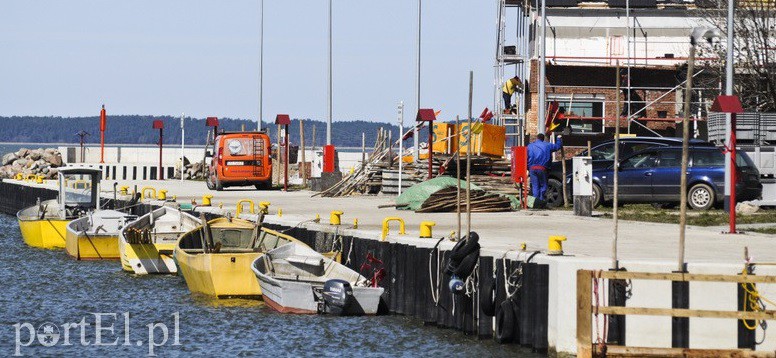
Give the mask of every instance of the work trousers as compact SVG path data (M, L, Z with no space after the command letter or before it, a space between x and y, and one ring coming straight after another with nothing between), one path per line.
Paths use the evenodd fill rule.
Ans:
M532 194L535 198L543 200L545 199L545 193L547 189L547 175L546 170L536 169L531 169L529 172L531 188L532 188Z

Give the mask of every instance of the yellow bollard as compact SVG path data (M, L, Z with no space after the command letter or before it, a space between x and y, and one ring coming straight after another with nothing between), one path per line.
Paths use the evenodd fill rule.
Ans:
M121 186L120 189L120 194L123 195L128 195L128 192L129 186Z
M389 223L392 221L398 221L400 226L399 230L399 234L401 235L405 234L405 224L404 220L398 217L387 217L383 220L382 225L382 230L381 241L385 241L386 238L389 232Z
M279 208L277 214L278 217L282 217L282 210L283 209Z
M356 218L355 217L353 225L353 229L358 229L358 219Z
M236 212L235 216L237 217L242 213L244 204L247 203L249 204L249 210L250 214L255 214L255 206L253 201L249 199L242 199L237 202L236 207Z
M431 221L424 221L420 223L420 238L431 238L432 236L432 227L435 226L435 222Z
M211 200L213 196L211 195L207 194L202 196L202 206L211 206Z
M23 180L23 174L19 173L17 173L14 178L16 180Z
M157 199L160 200L166 200L167 196L168 195L166 195L168 191L166 190L161 190L158 192Z
M36 183L39 184L43 184L43 182L44 176L40 175L36 176Z
M157 196L157 192L155 188L148 186L141 188L141 200L148 198L152 199ZM150 195L146 195L146 192L152 192L152 194Z
M219 202L219 206L218 204L219 209L223 209L223 202Z
M341 225L341 217L343 213L344 212L335 210L336 211L331 211L330 216L330 225Z
M520 250L522 251L526 251L527 249L527 244L524 242L523 241L520 245Z
M271 203L267 201L261 201L263 202L259 202L259 206L260 212L264 214L268 214L268 209Z
M563 255L562 242L568 239L564 236L549 236L548 245L548 255Z

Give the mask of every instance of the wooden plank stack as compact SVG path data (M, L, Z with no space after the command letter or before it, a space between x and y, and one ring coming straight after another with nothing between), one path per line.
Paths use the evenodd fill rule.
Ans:
M471 198L470 202L471 208L471 212L498 212L511 211L511 201L507 198L493 193L489 193L483 190L471 190L470 194ZM450 187L438 191L432 194L421 206L417 212L421 213L436 212L456 212L457 206L457 187ZM461 206L464 210L466 206L466 197L465 188L461 188Z

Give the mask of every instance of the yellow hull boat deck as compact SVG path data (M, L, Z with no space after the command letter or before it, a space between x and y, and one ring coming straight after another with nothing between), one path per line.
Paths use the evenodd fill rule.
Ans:
M66 239L66 226L71 221L60 216L58 204L56 200L50 200L21 210L17 214L17 218L22 236L25 243L30 246L39 248L50 249L64 248Z
M120 231L127 222L135 219L136 217L121 212L110 210L103 210L88 215L70 222L67 226L66 243L65 248L67 253L71 256L79 260L114 260L120 258L118 239Z
M260 228L255 222L239 219L219 218L207 222L207 231L201 226L181 236L174 253L180 272L191 292L221 298L259 298L261 294L260 287L251 268L252 262L263 253L285 243L297 240L287 235L265 228Z
M198 227L200 223L196 217L173 208L167 207L162 207L151 212L128 224L121 232L119 236L119 249L122 267L126 271L140 275L151 274L177 274L177 267L173 258L173 251L180 236Z

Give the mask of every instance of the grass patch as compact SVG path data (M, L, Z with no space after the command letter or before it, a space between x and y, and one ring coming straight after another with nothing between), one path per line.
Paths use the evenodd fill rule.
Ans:
M745 230L759 233L768 234L776 234L776 226L772 227L751 228Z
M620 208L618 215L620 219L624 220L650 222L671 223L679 224L679 209L656 209L649 205L629 205ZM699 211L687 210L687 224L697 226L720 226L728 224L729 220L729 215L724 210L712 210L700 212ZM736 222L740 224L767 223L776 223L776 210L763 210L752 214L738 214ZM598 208L597 210L604 211L603 217L613 218L611 208ZM776 233L776 227L769 228L764 228L771 230L765 233ZM748 229L748 231L758 231Z

